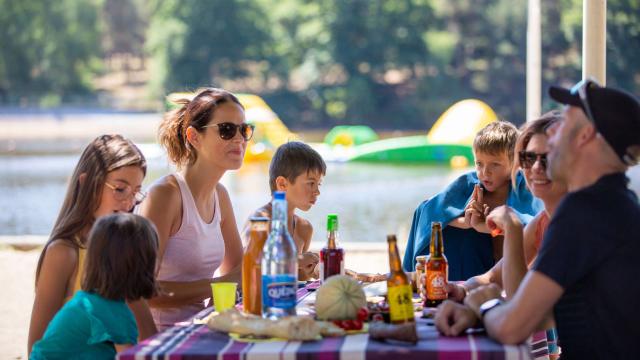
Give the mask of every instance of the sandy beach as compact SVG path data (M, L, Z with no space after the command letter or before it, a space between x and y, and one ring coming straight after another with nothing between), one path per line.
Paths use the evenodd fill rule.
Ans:
M17 250L9 245L1 245L0 250L0 283L4 286L3 291L5 292L0 309L0 359L27 359L26 352L28 332L30 317L34 296L34 285L35 271L41 248L37 248L26 251ZM385 244L351 244L344 244L346 255L345 267L361 272L388 272L388 262ZM320 248L319 244L313 243L312 248Z
M4 295L0 309L0 359L26 359L26 352L28 331L32 304L33 304L35 271L40 251L39 249L28 251L18 251L8 247L2 247L0 251L0 282L3 286Z

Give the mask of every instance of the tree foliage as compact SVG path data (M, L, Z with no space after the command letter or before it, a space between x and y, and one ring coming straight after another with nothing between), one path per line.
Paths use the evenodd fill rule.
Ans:
M101 54L100 36L102 27L99 17L99 2L91 0L80 1L64 0L49 2L0 0L0 85L0 89L6 100L16 99L28 96L33 97L42 96L45 102L57 103L63 101L74 94L86 92L91 89L91 79L99 69Z
M91 90L91 79L100 68L101 60L113 53L141 54L149 60L149 89L158 100L171 91L191 90L204 85L222 86L231 90L259 93L293 127L327 127L337 124L366 124L386 129L405 128L427 129L445 109L458 100L473 97L487 102L503 118L518 123L525 120L525 93L527 0L279 0L63 0L45 3L33 0L14 1L0 0L0 90L6 100L26 94L51 98L51 93L63 100L69 94ZM581 77L582 0L542 0L542 65L543 89L552 83L571 84ZM607 5L608 32L607 47L608 83L640 94L640 0L608 0ZM545 99L544 108L554 106Z

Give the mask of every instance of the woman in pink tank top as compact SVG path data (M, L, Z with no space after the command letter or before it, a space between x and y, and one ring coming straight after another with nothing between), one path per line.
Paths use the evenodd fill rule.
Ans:
M149 301L156 325L161 329L171 326L175 323L188 320L205 306L205 301L212 297L210 283L216 281L241 281L242 246L228 192L219 182L226 171L238 169L242 164L247 143L253 132L253 127L245 122L244 109L237 98L223 89L207 88L199 91L192 100L184 99L177 101L182 107L166 114L159 128L159 139L179 171L159 179L151 188L148 196L141 206L140 214L151 220L157 227L159 238L159 266L157 279L161 290L159 295Z

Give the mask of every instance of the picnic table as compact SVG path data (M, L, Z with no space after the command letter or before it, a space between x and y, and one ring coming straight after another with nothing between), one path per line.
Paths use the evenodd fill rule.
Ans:
M416 345L397 342L379 342L370 339L367 333L349 335L342 337L328 337L320 340L303 342L297 341L247 342L233 339L224 333L209 330L206 325L190 322L178 324L154 336L119 354L116 358L121 360L156 359L219 359L223 360L242 359L276 359L280 360L293 359L377 359L384 360L401 359L405 360L418 359L532 359L535 355L537 360L546 358L546 338L535 337L528 343L517 345L502 345L489 338L486 333L478 332L469 333L458 337L445 337L436 330L431 319L422 319L420 313L416 313L417 331L419 335L419 341ZM317 283L312 283L298 290L298 301L300 308L314 299ZM202 319L215 310L207 307L193 318Z

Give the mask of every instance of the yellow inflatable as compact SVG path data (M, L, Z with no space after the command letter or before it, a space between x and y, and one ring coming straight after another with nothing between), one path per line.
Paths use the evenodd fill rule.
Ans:
M244 160L250 162L265 161L269 161L277 148L282 144L292 140L297 140L298 136L290 131L286 126L272 110L261 97L251 94L245 94L241 93L236 95L245 109L245 115L247 122L255 125L255 131L253 136L247 147ZM182 92L170 94L167 99L170 103L178 99L190 99L194 97L196 93Z
M297 140L298 136L290 131L286 126L272 110L261 97L251 94L236 94L238 98L245 108L245 115L248 122L255 125L255 130L253 138L248 145L245 157L245 161L269 161L277 148L288 141Z
M479 100L473 99L468 99L457 102L446 110L435 123L427 135L428 141L432 144L454 144L467 145L471 146L476 133L491 122L497 120L497 116L493 110L485 103Z

